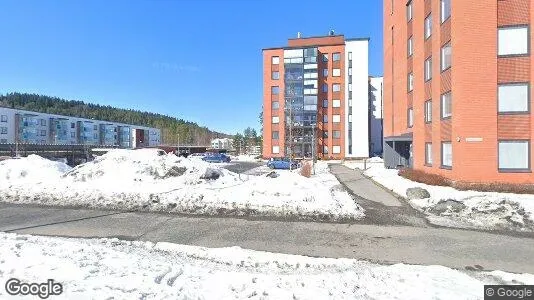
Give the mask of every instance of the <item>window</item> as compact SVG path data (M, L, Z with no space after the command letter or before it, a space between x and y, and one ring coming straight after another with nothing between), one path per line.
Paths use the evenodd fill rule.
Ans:
M322 54L322 61L324 62L328 62L328 57L329 59L328 54Z
M328 115L323 115L323 123L328 123Z
M323 136L322 134L323 138L328 138L328 131L323 131Z
M333 69L332 76L335 77L340 77L340 69Z
M71 132L70 136L71 134L71 138L75 138L75 132Z
M351 107L352 105L352 100L348 100L348 106Z
M425 164L429 166L433 165L432 164L432 143L425 143Z
M413 127L413 108L409 108L407 112L407 125L409 128Z
M529 26L510 26L508 27L504 27L498 28L498 55L521 55L529 53Z
M424 64L425 70L424 69L425 76L425 81L428 81L432 79L432 59L431 57L426 60L425 61L425 66Z
M335 61L340 61L340 53L333 53L332 60Z
M326 99L324 100L323 101L323 105L322 106L323 108L327 108L328 106L328 100Z
M339 123L340 121L340 115L333 115L333 117L332 122L335 123Z
M413 54L413 39L411 36L408 40L407 44L408 50L407 48L408 53L408 57L412 56Z
M0 120L2 122L7 122L7 115L1 115Z
M0 134L7 134L8 128L6 127L0 127Z
M408 76L408 92L412 91L413 89L413 73L409 73Z
M277 101L273 101L272 104L272 109L275 110L279 109L279 102Z
M279 154L280 150L279 146L273 146L272 149L272 153L275 154Z
M348 85L348 91L352 91L352 85L350 82Z
M340 92L340 84L333 84L332 86L333 92Z
M0 143L5 143L3 144L7 143L7 139L0 139Z
M328 93L328 85L327 84L323 84L322 89L322 91L326 93L327 91Z
M348 118L348 122L351 123L352 121L352 115L349 115Z
M46 120L44 119L40 119L40 122L41 126L46 126Z
M447 93L442 95L441 98L441 118L445 119L446 118L450 118L452 115L452 96L450 92Z
M272 56L272 64L274 65L278 65L279 63L279 58L278 56L274 56L273 58Z
M93 128L94 131L98 130L98 126L96 125L94 125Z
M279 139L279 131L273 131L272 134L272 139L276 139L275 140Z
M279 122L279 117L278 116L274 116L273 118L272 116L272 123L274 124L278 124Z
M429 100L425 102L425 109L424 113L425 113L424 117L425 119L425 123L429 123L432 122L432 102L433 101Z
M441 23L443 23L447 20L448 20L451 15L451 0L441 0Z
M498 150L498 166L500 170L530 170L530 148L529 141L499 141Z
M333 102L332 107L337 108L339 108L341 103L340 104L340 100L333 100Z
M75 127L75 123L71 123L71 128L74 129Z
M348 60L352 60L352 52L348 52Z
M441 50L441 71L443 71L451 67L452 57L452 51L451 47L450 42L449 43L442 47Z
M451 142L442 142L441 145L441 163L442 167L449 168L453 167L452 166L452 146Z
M498 111L506 113L507 112L529 112L529 92L530 88L528 83L520 83L518 84L503 84L498 86Z
M341 136L341 132L337 130L334 130L333 133L333 138L335 139L339 139Z
M329 153L328 150L328 146L323 146L323 152L324 154L328 154Z
M272 79L274 80L278 80L279 78L279 72L277 71L273 71L272 74Z
M323 77L327 77L328 75L328 69L323 69Z
M41 136L46 136L46 130L41 130L40 133Z
M333 151L332 149L333 154L339 154L341 151L341 147L339 146L334 146L332 147Z
M413 16L413 9L412 2L410 2L407 6L407 21L410 22L412 20Z
M425 20L424 27L424 35L425 39L428 39L432 34L432 16L430 13Z
M348 68L348 75L351 76L352 76L352 68Z
M276 95L280 94L279 93L279 86L272 86L271 89L271 94Z
M98 139L98 134L96 133L94 133L93 137L94 139Z

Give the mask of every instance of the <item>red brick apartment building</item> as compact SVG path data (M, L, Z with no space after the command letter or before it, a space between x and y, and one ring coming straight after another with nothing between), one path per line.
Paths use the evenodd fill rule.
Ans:
M532 92L531 85L534 74L534 64L531 53L532 35L529 29L534 20L534 2L530 0L384 0L384 156L387 166L411 165L415 169L444 176L453 180L475 182L534 183L532 169L534 122L532 114Z
M369 111L368 38L358 39L347 39L342 35L336 35L331 31L329 35L303 38L299 32L297 38L289 39L286 47L263 49L263 156L268 158L289 156L300 157L311 157L313 153L322 158L369 157Z

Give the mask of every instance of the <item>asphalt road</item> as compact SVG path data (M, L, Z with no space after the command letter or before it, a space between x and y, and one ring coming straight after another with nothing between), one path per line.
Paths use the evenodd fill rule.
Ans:
M436 227L427 223L424 218L402 201L346 169L333 166L332 170L366 210L366 216L364 220L349 224L290 221L262 219L252 219L217 217L199 217L153 213L103 211L72 208L54 208L0 203L0 231L28 234L91 238L102 237L159 242L160 241L209 247L223 247L238 246L249 249L321 257L340 257L361 259L379 263L402 263L446 266L459 269L479 269L534 273L534 236ZM249 172L263 164L241 162L238 166L227 165L243 172Z
M239 174L245 173L253 169L257 168L261 166L266 165L266 163L262 162L252 162L236 161L231 161L228 165L222 166L232 172L237 173L241 173Z

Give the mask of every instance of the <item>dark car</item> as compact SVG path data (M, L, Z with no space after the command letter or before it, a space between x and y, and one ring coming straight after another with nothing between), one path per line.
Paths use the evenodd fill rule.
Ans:
M282 158L284 159L274 159L270 160L267 164L268 167L272 169L296 169L299 167L299 163L295 160L291 161L287 158Z
M230 162L231 161L230 157L224 154L220 153L210 153L201 158L203 159L202 160L207 162L214 163Z

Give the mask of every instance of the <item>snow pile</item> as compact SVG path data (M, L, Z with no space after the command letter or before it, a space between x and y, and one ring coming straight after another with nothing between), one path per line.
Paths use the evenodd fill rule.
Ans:
M242 162L257 162L262 160L257 158L255 158L259 156L257 155L237 155L239 156L234 156L233 155L232 160L234 160Z
M407 188L418 187L426 189L432 197L426 199L418 199L410 200L411 205L427 214L427 218L434 224L445 226L466 228L497 229L528 231L534 231L534 195L522 195L506 193L467 191L460 191L451 187L433 186L411 181L398 175L398 171L393 169L387 169L380 165L374 165L364 173L364 174L396 193L405 197Z
M53 180L36 184L13 184L10 180L8 185L0 186L0 201L19 203L27 203L57 206L77 206L104 209L113 209L169 212L208 215L257 216L268 216L337 221L358 219L364 216L363 210L341 186L335 177L328 172L324 165L321 172L311 178L305 178L294 172L280 172L280 176L273 178L265 176L241 176L215 165L195 159L190 159L173 155L159 155L157 150L113 150L91 162L78 166ZM27 159L20 159L21 164Z
M514 274L497 271L491 272L463 272L440 266L418 266L401 264L386 266L350 259L315 258L246 250L237 247L214 249L165 243L119 241L115 239L95 239L91 240L43 237L0 233L0 271L0 281L5 282L10 278L17 278L24 282L46 282L48 278L63 285L63 293L53 299L110 299L246 299L250 298L273 299L483 299L483 284L534 284L534 276L529 274ZM0 291L0 298L8 297L3 287Z
M36 155L30 155L25 158L17 158L0 161L0 186L4 186L9 184L29 182L35 182L57 180L65 172L69 171L71 167L61 162L55 162Z

